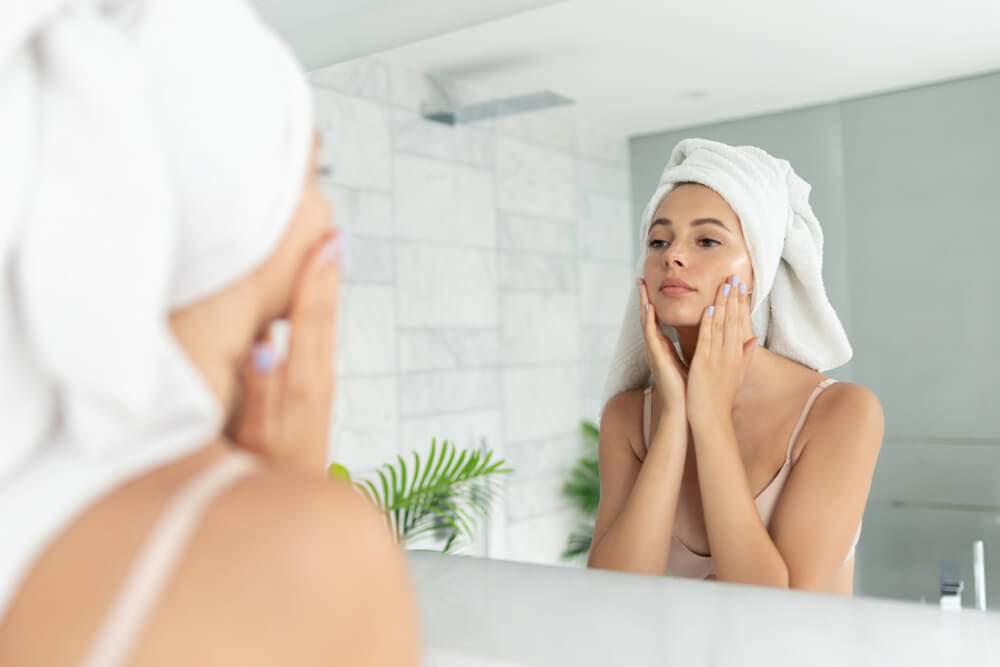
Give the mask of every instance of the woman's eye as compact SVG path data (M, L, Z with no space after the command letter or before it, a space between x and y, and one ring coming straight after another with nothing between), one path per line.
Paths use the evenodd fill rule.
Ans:
M658 239L651 239L648 243L648 247L653 248L661 248L669 246L669 241ZM713 239L701 239L698 243L702 245L702 247L707 247L712 248L721 245L721 243Z

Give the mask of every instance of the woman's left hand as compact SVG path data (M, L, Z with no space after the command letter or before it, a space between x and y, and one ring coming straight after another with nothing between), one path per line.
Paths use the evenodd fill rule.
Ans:
M692 427L730 419L735 396L743 381L759 337L746 338L748 332L753 333L750 324L750 293L745 283L741 285L735 275L718 288L715 304L707 308L702 316L696 350L690 365L687 387L687 417Z

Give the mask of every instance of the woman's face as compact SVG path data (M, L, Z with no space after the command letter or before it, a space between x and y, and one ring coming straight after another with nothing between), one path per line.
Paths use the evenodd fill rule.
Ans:
M319 151L319 139L317 134L298 204L285 234L278 247L261 269L262 300L264 304L262 315L266 321L285 315L290 304L297 276L309 252L330 232L333 223L331 205L319 186L317 178L318 172L317 158Z
M753 290L753 273L739 218L724 199L712 189L698 184L684 184L676 187L662 200L654 215L646 241L643 275L659 321L675 327L698 326L705 309L714 302L720 285L735 274ZM672 284L681 280L686 286Z

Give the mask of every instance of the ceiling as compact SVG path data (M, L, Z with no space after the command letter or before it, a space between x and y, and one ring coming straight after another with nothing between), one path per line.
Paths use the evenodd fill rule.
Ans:
M580 115L625 135L635 135L804 106L1000 70L1000 0L903 1L843 0L691 0L682 3L651 0L572 0L534 9L390 50L382 55L401 63L482 86L505 96L548 89L577 100Z
M260 16L276 30L291 46L307 69L316 69L421 39L470 26L562 0L474 0L358 0L251 0Z

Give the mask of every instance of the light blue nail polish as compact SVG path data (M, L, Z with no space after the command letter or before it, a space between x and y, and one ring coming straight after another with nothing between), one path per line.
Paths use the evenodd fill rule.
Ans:
M326 242L321 252L323 259L328 262L338 261L341 271L346 272L350 265L351 261L350 243L351 239L350 230L341 228L335 237Z
M709 315L707 316L712 316L714 313L715 309L714 305L710 306L709 306L707 314Z
M723 296L726 297L728 296L730 292L731 286L728 282L724 286L723 292Z
M739 282L738 276L736 275L734 275L731 280L732 285L736 286Z
M745 294L747 289L747 284L741 282L739 285L739 291L741 295Z
M324 260L331 262L336 260L340 251L340 237L338 236L326 242L322 250L322 256Z
M274 350L270 344L265 342L255 345L253 349L253 363L256 370L263 374L269 374L277 365L277 356Z

